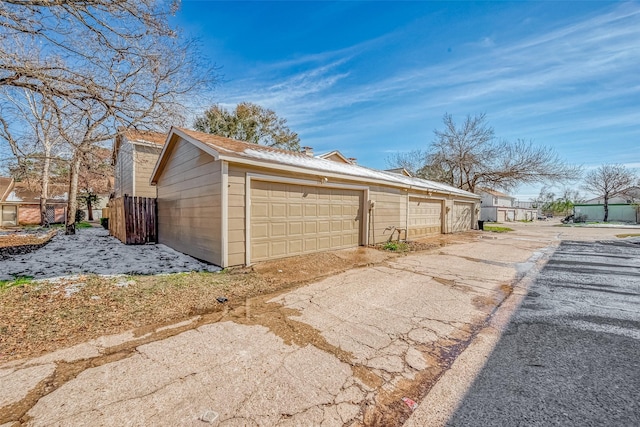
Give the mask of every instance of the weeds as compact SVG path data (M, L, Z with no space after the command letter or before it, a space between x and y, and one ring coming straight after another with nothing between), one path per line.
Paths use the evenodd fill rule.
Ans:
M410 249L408 244L404 242L386 242L382 247L383 250L391 251L396 252L405 252L410 250L408 249Z
M619 238L639 237L640 237L640 233L627 233L625 234L617 234L616 237Z
M8 289L12 287L23 285L26 285L32 283L33 277L29 276L20 276L16 277L12 280L0 280L0 291Z
M501 233L515 231L511 228L507 227L493 226L489 226L485 225L484 227L484 231L487 231Z

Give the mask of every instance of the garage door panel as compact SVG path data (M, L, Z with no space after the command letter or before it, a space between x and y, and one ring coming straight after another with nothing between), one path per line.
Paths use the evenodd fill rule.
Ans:
M269 238L270 237L275 238L282 237L287 235L287 223L283 222L281 223L271 223L271 230Z
M256 243L252 244L252 256L253 256L260 259L267 258L269 255L269 245L266 241L262 243Z
M314 252L318 250L318 243L316 238L309 238L304 240L304 251L307 252Z
M328 205L318 205L317 208L317 215L320 217L330 217L331 213L330 206Z
M288 205L288 209L289 209L288 213L288 217L290 218L295 217L301 217L303 214L303 209L302 204L298 203L293 203Z
M409 223L408 238L418 238L427 236L440 234L442 227L442 201L416 197L410 197L409 202Z
M272 203L271 206L271 218L286 218L287 216L287 205L283 203Z
M302 239L296 239L294 240L290 240L289 243L289 253L292 254L299 254L303 252L303 243Z
M361 242L360 220L358 216L363 200L363 191L258 181L254 180L251 187L251 261L256 261L339 248L357 246Z
M317 216L317 205L313 204L305 204L304 207L303 212L304 210L304 216L308 218L313 218Z
M289 225L289 235L291 236L295 236L302 235L303 233L303 223L299 221L297 222L290 222Z
M268 209L269 209L268 205L265 203L254 203L256 204L252 204L252 217L255 217L260 218L260 217L264 218L268 217L269 213Z
M251 233L255 238L265 238L269 237L269 229L268 231L269 225L266 223L260 223L256 224L252 224Z
M271 252L272 255L276 257L279 256L283 256L287 254L287 242L285 241L273 241L270 246Z
M312 234L317 232L317 223L314 221L309 221L304 223L304 233L307 234Z

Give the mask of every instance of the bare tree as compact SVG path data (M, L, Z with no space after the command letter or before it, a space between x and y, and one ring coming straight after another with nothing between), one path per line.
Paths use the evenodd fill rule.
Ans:
M390 168L402 168L409 172L412 176L418 176L420 171L424 168L427 156L425 152L422 150L417 149L406 152L401 152L393 153L387 157L386 162Z
M94 147L106 144L127 127L154 128L183 123L184 103L215 80L214 68L203 67L194 42L178 38L167 22L178 3L152 0L127 1L93 0L60 1L14 0L0 3L0 26L6 29L0 36L0 86L25 89L47 97L54 107L57 131L71 148L67 233L75 233L75 213L77 209L78 178L87 156Z
M499 188L509 191L519 185L540 182L553 182L578 179L580 175L580 168L569 165L562 161L552 149L542 146L535 146L531 141L519 140L512 142L496 139L493 128L487 124L485 113L467 117L461 126L457 126L451 115L445 114L443 118L444 130L434 130L435 138L424 155L421 151L414 152L425 159L422 167L415 167L417 176L447 183L453 186L472 192L478 187ZM421 159L406 159L398 157L391 159L390 164L397 167L407 164L419 164Z
M485 114L467 116L461 127L456 125L451 115L444 114L444 130L435 130L435 139L428 150L427 165L433 170L437 170L448 183L459 188L473 192L479 186L509 190L521 184L540 182L553 182L577 179L579 175L579 168L570 166L563 162L551 148L534 145L531 141L519 140L512 142L496 139L493 128L487 124Z
M609 199L624 192L629 187L633 185L637 178L635 174L630 170L626 169L624 165L616 164L604 164L597 168L588 172L585 177L584 182L584 188L602 197L604 202L604 222L608 222L609 206Z
M206 111L203 116L197 118L194 125L197 130L243 141L286 149L292 151L300 151L300 141L297 133L291 131L286 124L286 119L278 117L274 111L252 103L244 102L237 105L234 111L230 111L218 105L214 105Z
M5 88L1 91L12 108L8 108L6 103L0 107L0 138L7 141L16 159L18 166L26 166L34 161L40 166L37 182L30 187L40 190L40 222L42 226L48 227L49 223L46 211L49 190L51 166L64 140L57 131L56 120L53 107L44 96L25 89L10 91ZM16 129L16 125L23 129Z
M111 150L100 148L95 148L85 154L78 178L78 199L80 207L86 207L88 212L88 220L93 221L93 205L101 200L99 194L109 193L112 189L110 183L110 178L113 177L113 167L111 164Z

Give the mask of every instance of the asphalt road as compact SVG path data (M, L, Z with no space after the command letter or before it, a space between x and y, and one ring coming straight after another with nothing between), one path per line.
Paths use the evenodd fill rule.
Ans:
M469 391L447 425L454 426L640 426L640 240L633 241L563 242L538 277Z

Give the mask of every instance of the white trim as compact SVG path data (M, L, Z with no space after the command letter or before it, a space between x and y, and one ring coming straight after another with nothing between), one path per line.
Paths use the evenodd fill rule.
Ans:
M221 258L222 267L224 268L228 266L228 217L229 216L228 209L228 163L225 161L221 161L221 215L222 215L221 222Z
M251 220L251 181L254 180L271 182L286 183L298 185L305 185L309 186L358 190L363 191L360 213L361 228L360 233L360 245L368 245L368 239L366 235L367 217L365 209L368 203L369 195L369 188L368 186L316 181L303 179L293 178L271 175L249 172L245 172L245 263L247 266L251 265Z
M136 155L137 151L133 145L131 145L132 163L132 193L133 194L129 195L133 197L136 196L136 161L137 163Z
M362 240L361 244L366 247L369 245L369 217L368 212L370 201L370 189L368 186L363 192L363 200L361 209L362 223Z
M132 140L126 139L131 143L137 145L149 147L154 148L162 149L163 145L162 143L155 143L150 141L140 140Z
M251 220L250 222L251 214L251 173L245 173L245 265L247 266L251 265Z

